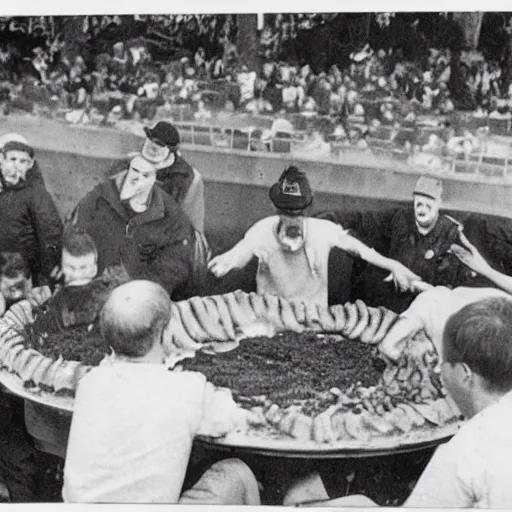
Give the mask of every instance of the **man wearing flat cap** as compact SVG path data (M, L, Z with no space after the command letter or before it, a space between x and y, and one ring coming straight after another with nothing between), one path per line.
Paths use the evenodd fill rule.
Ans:
M378 250L389 257L398 260L421 277L423 281L435 286L439 285L455 287L471 279L471 272L451 253L450 246L460 242L459 234L463 226L451 217L440 213L442 201L442 184L440 180L422 175L418 180L413 192L413 209L405 208L375 212L334 212L318 215L322 218L326 218L340 223L364 242L372 245ZM393 293L389 283L383 283L378 271L373 268L368 268L361 272L357 290L369 304L386 306L398 312L404 311L416 296L408 292L397 294Z
M307 210L312 203L313 196L307 176L292 165L284 171L278 181L269 190L270 198L277 210L277 215L264 218L251 227L241 241L229 251L214 258L209 265L210 270L218 279L231 271L246 266L254 256L259 260L256 280L258 293L267 293L290 300L327 305L328 297L327 274L329 251L334 247L338 247L352 255L360 258L392 274L393 279L400 289L413 290L420 278L397 261L384 257L348 234L340 225L324 220L307 217Z

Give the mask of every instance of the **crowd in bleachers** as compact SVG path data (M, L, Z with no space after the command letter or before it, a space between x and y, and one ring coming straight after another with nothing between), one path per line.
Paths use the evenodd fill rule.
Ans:
M195 53L165 62L156 60L142 38L115 42L108 50L87 59L79 54L71 62L63 57L65 46L58 35L53 39L40 33L40 44L23 57L8 44L1 47L0 100L4 113L19 110L41 115L61 116L71 123L114 125L122 120L151 120L171 118L176 122L223 126L233 124L234 114L272 119L287 117L291 122L291 131L308 132L310 141L319 151L329 151L347 146L363 149L377 146L410 154L424 153L440 157L484 151L488 125L494 123L497 132L509 134L512 89L502 94L501 70L497 63L485 61L479 53L462 53L460 69L463 86L457 94L453 93L451 56L449 50L430 49L430 55L420 62L407 62L400 48L396 51L372 50L368 45L352 54L350 66L343 69L334 64L327 70L316 70L309 63L287 62L279 59L276 49L297 27L281 16L273 27L266 25L261 32L261 70L249 69L230 40L230 16L217 34L217 53L212 55L212 46L198 47ZM268 130L247 149L272 149L271 139L276 130L255 121L254 127ZM464 130L459 116L453 114L462 108L473 112L472 129ZM212 19L197 17L195 31L210 33ZM174 28L178 35L192 22L184 17ZM19 30L12 21L8 30Z

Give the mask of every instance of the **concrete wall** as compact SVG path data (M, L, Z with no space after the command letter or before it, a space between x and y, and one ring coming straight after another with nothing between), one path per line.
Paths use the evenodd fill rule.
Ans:
M363 209L388 207L410 201L413 188L419 173L403 164L380 161L371 156L356 156L351 159L319 161L305 156L293 158L288 155L253 153L215 148L183 145L182 151L187 160L203 173L206 185L206 231L224 239L228 245L239 237L252 223L273 211L268 196L268 187L276 181L283 169L292 163L307 172L316 195L313 210L336 209ZM16 132L25 136L34 147L46 180L62 214L66 215L83 195L103 179L105 172L114 160L141 146L143 136L118 130L71 126L57 121L27 117L10 117L3 120L0 133ZM444 203L447 209L472 211L507 216L512 212L512 179L443 175Z

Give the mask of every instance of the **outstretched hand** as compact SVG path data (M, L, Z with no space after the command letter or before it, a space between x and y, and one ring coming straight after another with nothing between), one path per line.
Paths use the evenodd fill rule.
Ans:
M215 277L219 278L224 276L234 268L233 259L229 252L215 257L208 263L208 269Z
M485 275L491 268L487 262L482 256L477 249L467 238L461 230L459 233L460 240L462 245L454 244L451 245L450 250L458 259L472 270L478 274Z
M406 291L423 291L431 286L422 282L422 278L413 272L401 263L396 261L394 262L392 272L385 280L387 282L393 281L396 288L403 292Z

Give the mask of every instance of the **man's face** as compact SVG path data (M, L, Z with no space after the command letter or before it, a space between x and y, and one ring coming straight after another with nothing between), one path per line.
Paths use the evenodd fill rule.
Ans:
M26 151L10 150L0 158L0 163L4 180L11 185L16 185L20 179L24 180L28 171L33 166L33 160Z
M67 286L81 286L90 282L97 275L97 256L93 253L81 256L74 256L64 249L62 252L61 265L62 272L64 277L64 281Z
M157 144L148 138L146 138L142 151L142 155L148 160L156 163L161 162L167 158L170 154L170 150L168 147Z
M152 164L141 158L134 158L131 163L122 188L120 194L120 198L122 201L137 198L138 196L147 198L150 190L156 180L156 171Z
M301 249L305 243L304 220L304 216L290 216L281 214L280 217L277 235L280 246L286 252L295 252Z
M433 226L436 222L439 214L440 202L432 198L417 194L414 194L414 206L415 220L420 227L427 228Z
M26 298L30 290L30 281L21 273L15 277L0 276L0 292L7 302L16 302Z

